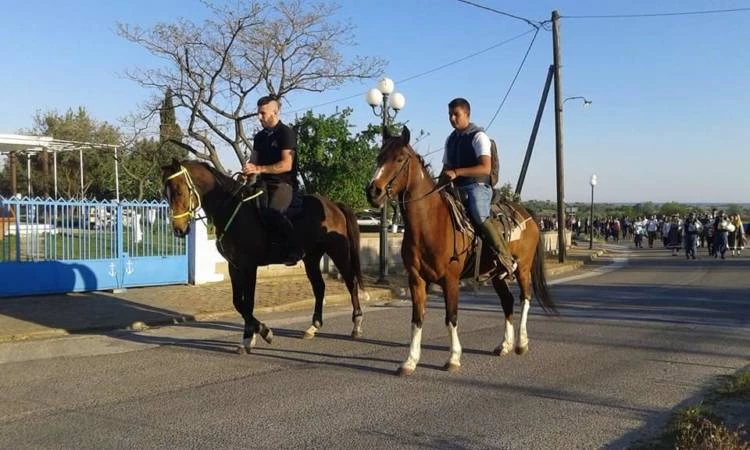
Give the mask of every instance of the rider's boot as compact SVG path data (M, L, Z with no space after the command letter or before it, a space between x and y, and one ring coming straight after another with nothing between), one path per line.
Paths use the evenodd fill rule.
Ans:
M287 236L287 241L288 249L284 263L286 266L295 266L305 255L305 254L296 231L292 222L287 216L283 215L283 221L284 223L283 228L285 228L284 234Z
M287 249L285 253L283 263L289 266L293 266L304 257L304 251L296 232L293 224L287 216L280 212L269 207L265 212L268 225L275 229L282 239Z
M517 266L512 257L506 240L501 235L499 231L494 225L490 219L486 219L480 226L484 240L489 244L496 256L497 262L500 268L507 273L508 280L511 281L513 278L513 274Z

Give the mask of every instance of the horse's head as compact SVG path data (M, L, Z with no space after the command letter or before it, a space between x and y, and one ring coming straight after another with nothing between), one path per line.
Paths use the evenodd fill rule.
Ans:
M172 225L175 236L184 237L190 232L190 221L194 216L196 211L201 205L200 194L197 190L188 169L176 159L173 159L172 164L161 167L162 173L162 177L165 187L165 195L172 211Z
M409 146L410 134L409 130L405 125L400 136L390 136L386 127L385 139L380 153L377 159L377 166L373 178L366 188L367 201L374 207L381 207L387 198L397 194L406 189L408 177L408 164L411 158L415 156L414 150Z

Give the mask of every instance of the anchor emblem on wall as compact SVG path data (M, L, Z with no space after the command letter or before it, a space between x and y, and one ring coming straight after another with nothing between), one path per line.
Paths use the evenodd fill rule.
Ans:
M132 260L128 259L125 266L125 270L128 275L132 274L134 271L134 266Z
M114 262L112 262L109 264L109 268L108 272L111 277L115 277L116 275L116 267Z

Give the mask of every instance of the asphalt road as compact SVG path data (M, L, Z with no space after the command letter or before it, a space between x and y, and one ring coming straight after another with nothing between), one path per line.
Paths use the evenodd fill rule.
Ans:
M441 448L621 448L661 427L672 407L692 402L711 377L732 372L750 362L750 257L719 260L705 258L690 262L661 250L642 249L612 254L573 276L554 281L551 288L562 314L558 317L544 316L535 304L529 322L530 352L523 356L494 357L490 352L502 339L502 316L498 302L491 292L463 293L458 329L464 350L461 372L453 374L440 370L449 353L441 299L432 297L424 330L422 361L410 378L398 378L392 373L408 354L410 303L402 300L365 309L364 340L350 340L350 310L328 308L325 326L313 341L299 339L309 322L309 310L260 318L273 327L277 337L271 346L261 342L253 355L240 356L233 351L242 329L235 321L195 323L134 333L123 332L0 345L0 447L5 448Z

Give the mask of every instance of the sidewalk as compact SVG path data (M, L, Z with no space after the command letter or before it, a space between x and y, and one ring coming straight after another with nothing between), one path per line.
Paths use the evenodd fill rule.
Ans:
M181 285L129 289L120 293L96 292L0 299L0 342L56 337L70 334L173 324L188 321L206 321L224 317L239 317L233 308L230 283L226 281L199 286ZM271 278L259 279L256 289L255 314L261 316L270 312L296 310L308 311L312 317L314 298L310 284L304 276L282 276ZM365 293L360 293L360 301L363 305L402 296L406 287L406 278L401 271L389 277L390 285L386 287L377 285L372 274L365 276ZM549 256L545 261L546 273L551 278L575 270L602 254L601 250L591 250L571 247L564 264L557 263L557 256ZM326 307L350 304L348 292L342 282L330 277L326 280Z

